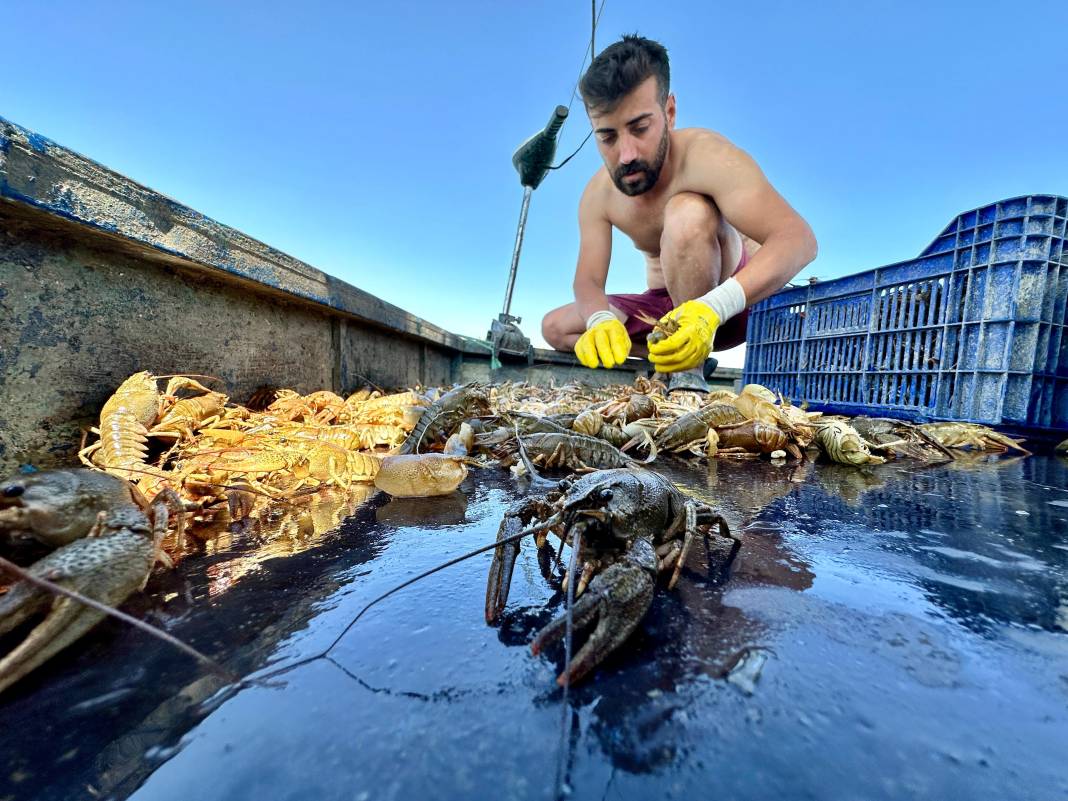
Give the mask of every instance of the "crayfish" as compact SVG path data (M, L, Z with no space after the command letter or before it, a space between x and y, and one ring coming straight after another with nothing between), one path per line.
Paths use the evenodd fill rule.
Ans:
M671 317L667 317L660 319L653 318L643 313L639 313L638 316L643 322L653 325L653 329L647 336L647 344L654 344L668 338L678 331L680 327L678 321Z
M396 453L402 455L416 453L427 450L440 439L444 440L465 420L488 410L488 402L485 388L473 382L455 388L445 394L424 410L418 422L405 441L397 448Z
M712 574L724 577L740 546L723 519L712 507L688 497L661 475L638 467L597 471L580 478L564 480L548 497L525 501L512 507L502 521L487 586L485 612L487 623L497 622L507 603L512 573L519 550L516 534L536 533L540 555L549 548L545 532L553 532L565 543L578 549L575 565L582 568L580 576L565 575L564 585L577 580L573 617L576 626L596 625L589 637L556 681L562 686L582 679L624 642L641 621L651 605L659 576L670 573L667 588L674 588L694 538L701 532L705 540ZM565 634L567 621L565 614L545 626L530 645L535 654Z
M169 503L179 503L170 491L161 493L146 510L129 498L130 487L118 488L121 480L88 471L67 470L44 473L3 482L3 496L10 503L4 511L11 515L0 521L0 528L9 525L15 530L25 530L43 541L67 543L25 570L28 576L46 580L112 608L143 587L160 553L160 542L167 529ZM36 615L46 613L46 617L9 653L0 660L0 692L81 637L105 617L105 613L66 597L55 597L28 580L15 582L0 599L0 634L5 634ZM36 489L59 488L63 490L50 499ZM66 517L67 526L58 525Z
M919 429L947 448L970 449L986 452L1004 453L1010 450L1018 451L1026 456L1031 453L1020 445L1023 440L1018 440L981 425L956 422L940 422L921 425Z
M31 537L44 545L59 547L84 537L95 524L98 514L117 506L135 503L145 506L144 500L129 482L108 474L84 469L63 469L37 472L0 481L0 534L13 539Z

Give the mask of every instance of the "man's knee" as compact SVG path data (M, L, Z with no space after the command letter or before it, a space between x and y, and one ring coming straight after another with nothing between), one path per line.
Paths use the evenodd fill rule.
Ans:
M677 248L690 244L715 245L720 224L720 214L713 201L706 196L692 192L680 192L669 199L665 207L663 232L661 239L661 250Z
M554 341L558 336L558 327L554 319L554 312L552 311L544 315L541 324L541 332L543 337L550 345L554 345Z
M549 345L557 349L567 349L563 342L563 337L568 333L562 319L562 309L555 309L546 314L542 320L541 326L542 336Z

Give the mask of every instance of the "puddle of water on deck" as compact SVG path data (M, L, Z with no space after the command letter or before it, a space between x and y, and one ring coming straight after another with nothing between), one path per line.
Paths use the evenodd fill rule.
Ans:
M926 469L897 464L875 468L724 462L696 467L674 462L657 466L689 492L720 507L745 544L728 583L715 588L694 569L672 593L661 592L639 630L591 679L570 693L571 739L564 757L576 797L626 798L704 796L710 786L731 797L1014 797L1055 797L1068 791L1060 744L1068 738L1068 509L1050 501L1051 488L1068 487L1067 463L1038 456ZM388 599L366 615L331 654L286 673L283 688L251 688L207 704L221 684L157 643L110 621L0 701L6 725L0 739L10 770L0 781L0 798L68 798L86 794L144 799L552 797L562 699L553 682L562 654L532 657L526 646L538 628L560 612L560 599L544 583L529 545L520 558L504 623L491 629L481 617L489 553L450 568ZM172 573L156 576L132 609L243 673L294 663L325 648L366 601L431 565L493 539L500 516L517 489L502 472L472 474L456 496L418 501L333 500L265 525L228 530Z

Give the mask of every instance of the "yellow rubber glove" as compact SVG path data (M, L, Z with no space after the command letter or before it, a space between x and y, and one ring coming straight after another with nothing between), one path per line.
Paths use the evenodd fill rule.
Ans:
M660 322L665 323L671 320L678 324L678 331L665 339L648 345L649 359L660 372L667 373L691 369L701 365L710 353L716 331L720 324L720 316L709 306L698 299L685 302L662 317Z
M611 368L624 362L630 353L631 341L624 325L610 311L596 313L590 317L587 331L581 335L575 346L575 353L580 362L588 368L596 368L602 365L606 368Z

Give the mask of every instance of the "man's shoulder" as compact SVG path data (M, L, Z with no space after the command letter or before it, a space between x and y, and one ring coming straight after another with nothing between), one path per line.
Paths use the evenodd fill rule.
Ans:
M604 209L606 203L606 198L612 184L606 168L602 166L588 181L581 198L581 205L590 208Z
M606 167L602 165L591 177L587 184L587 191L603 191L612 184Z
M694 127L690 128L678 129L674 132L674 142L684 154L696 153L713 156L719 153L724 153L738 149L735 145L723 135L710 129Z
M675 181L678 188L705 194L715 198L719 192L728 190L738 179L739 169L750 163L752 159L744 151L720 133L706 129L692 128L681 130L677 172Z

